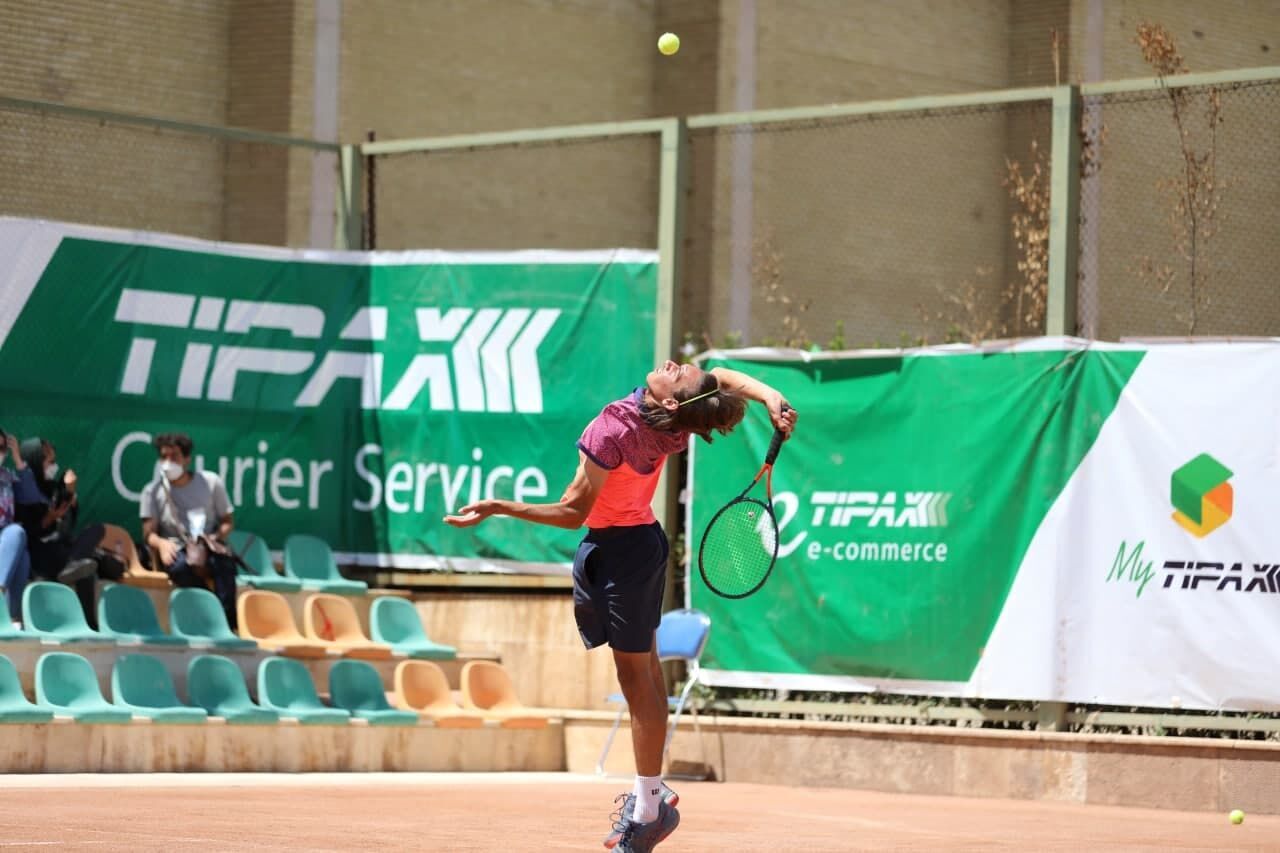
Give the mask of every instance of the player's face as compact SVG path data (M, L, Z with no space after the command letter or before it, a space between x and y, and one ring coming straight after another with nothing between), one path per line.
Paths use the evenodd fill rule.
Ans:
M692 364L677 364L669 359L660 367L650 372L646 378L646 383L651 394L658 401L686 399L696 394L701 387L704 380L704 371Z

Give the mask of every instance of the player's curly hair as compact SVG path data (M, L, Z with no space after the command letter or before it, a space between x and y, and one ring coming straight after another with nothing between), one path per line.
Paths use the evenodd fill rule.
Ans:
M664 431L686 431L695 433L710 444L713 432L728 434L744 419L747 402L742 396L719 387L719 382L714 374L706 373L698 389L690 393L676 396L677 402L692 401L671 411L660 406L645 410L644 417L647 424L653 428Z

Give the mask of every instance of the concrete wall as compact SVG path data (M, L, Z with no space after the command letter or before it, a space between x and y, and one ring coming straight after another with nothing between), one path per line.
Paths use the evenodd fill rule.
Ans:
M39 725L13 724L0 727L0 773L64 772L304 772L445 771L481 772L558 770L563 768L563 730L559 722L542 729L443 729L424 724L414 727L367 726L360 723L338 726L296 725L248 726L207 723L200 725L160 725L143 722L121 725L87 725L59 722Z
M1267 814L1280 813L1280 744L1206 739L1133 737L788 721L703 718L703 737L697 736L689 718L682 721L671 746L669 772L707 770L717 781L775 783L781 779L798 786L850 788L891 792L1055 801L1220 812L1235 808ZM580 713L565 720L566 760L569 772L592 772L612 719ZM628 728L624 723L605 768L612 774L634 773L628 743Z

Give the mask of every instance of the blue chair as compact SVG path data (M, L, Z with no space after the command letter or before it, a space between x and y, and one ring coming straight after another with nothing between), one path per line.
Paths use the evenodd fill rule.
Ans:
M225 612L217 597L209 590L196 587L174 589L170 594L169 611L170 630L174 636L185 638L194 646L208 646L220 649L258 649L256 641L237 637L229 628Z
M160 626L156 609L150 597L144 590L121 584L110 584L103 589L98 602L98 620L101 633L121 643L141 643L172 646L186 646L190 643L184 637L165 634Z
M53 721L54 713L51 708L31 703L27 698L23 690L15 667L8 657L0 656L0 723L45 723Z
M656 644L659 661L681 661L685 663L687 676L684 687L679 696L668 696L668 709L674 708L674 720L668 725L663 754L664 762L680 718L694 686L701 679L700 659L709 637L711 622L707 615L695 609L677 609L664 614L657 630ZM603 776L606 759L627 708L625 697L620 694L612 694L606 701L622 704L597 763L597 773ZM696 710L691 708L695 731L701 736Z
M228 658L215 655L198 655L189 662L187 673L187 690L192 704L205 710L210 716L223 718L229 724L275 724L279 718L278 712L257 706L250 698L244 678L238 666Z
M42 640L57 643L86 642L114 642L114 638L105 636L89 627L76 594L70 587L59 583L40 581L27 584L23 596L23 613L27 632Z
M58 714L67 715L82 723L130 723L133 717L130 711L107 702L101 692L96 674L88 661L79 655L61 652L43 654L36 663L35 680L37 704L50 707Z
M281 576L275 569L267 544L262 538L251 532L235 529L227 536L227 544L243 560L244 565L240 570L239 579L252 587L280 592L295 592L301 590L303 584L299 579Z
M113 702L137 715L149 718L158 723L204 723L208 716L206 710L185 704L178 697L171 677L165 666L160 660L145 654L127 654L116 659L112 673Z
M416 659L456 660L457 656L455 647L434 642L426 634L416 609L412 602L401 598L386 596L376 599L370 609L369 621L373 641L391 646L395 652Z

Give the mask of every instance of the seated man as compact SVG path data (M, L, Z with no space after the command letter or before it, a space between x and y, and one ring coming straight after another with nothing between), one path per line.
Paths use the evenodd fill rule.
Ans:
M155 554L174 585L181 587L203 586L212 589L222 603L230 626L236 629L236 565L223 543L233 528L233 510L221 478L213 472L189 470L194 445L190 437L181 432L157 435L153 443L161 460L159 477L143 489L140 505L144 542Z

